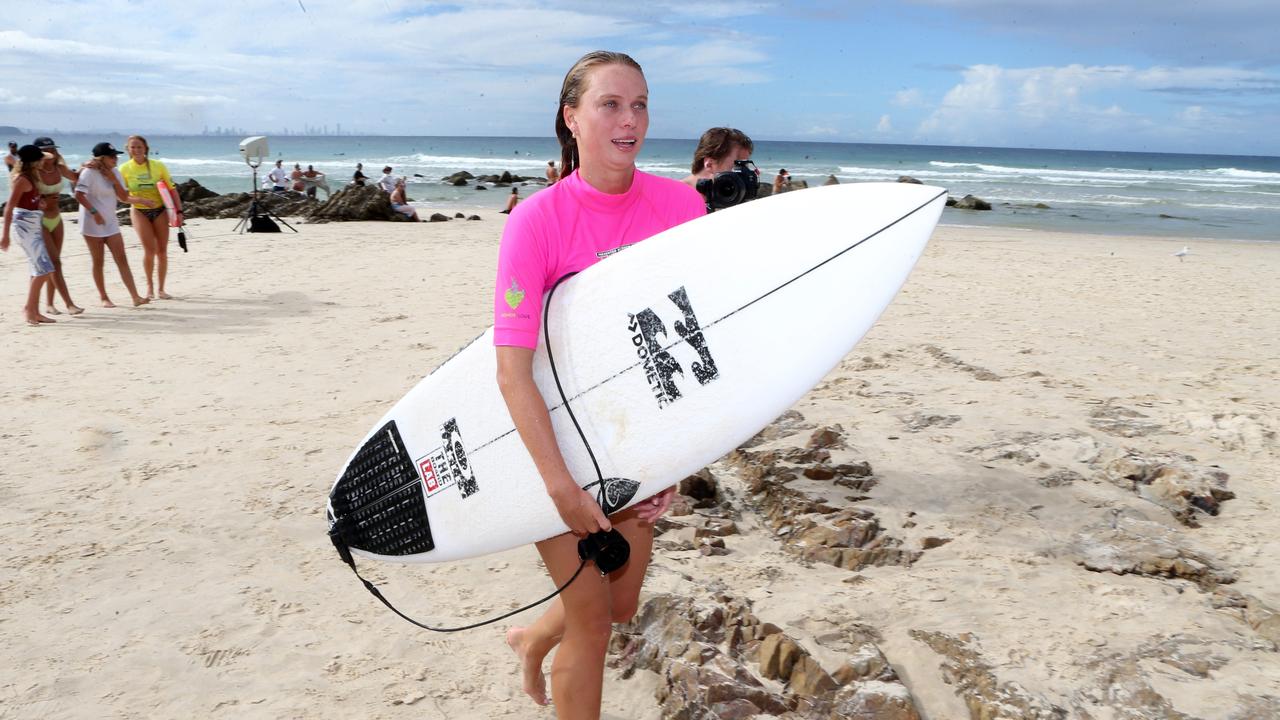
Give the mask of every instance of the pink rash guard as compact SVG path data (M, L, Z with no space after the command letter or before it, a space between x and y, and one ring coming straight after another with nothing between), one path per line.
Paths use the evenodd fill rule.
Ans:
M678 181L636 171L630 190L617 196L600 192L581 179L577 171L518 205L510 214L500 244L495 297L494 345L498 346L537 347L544 293L563 275L583 270L617 251L705 213L705 203L696 190Z

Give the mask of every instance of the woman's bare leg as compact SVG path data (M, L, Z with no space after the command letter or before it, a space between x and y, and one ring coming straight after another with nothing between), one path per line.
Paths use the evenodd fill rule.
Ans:
M41 291L51 276L47 274L31 278L27 300L26 304L23 309L26 322L31 325L38 325L44 323L53 323L57 321L47 317L39 312L39 307Z
M91 255L92 271L92 276L100 297L100 301L103 307L108 308L116 307L110 299L105 288L104 272L105 238L85 236L85 241Z
M634 508L611 517L612 524L627 540L630 546L630 557L626 565L610 574L608 588L610 622L615 623L627 622L636 612L639 594L652 553L653 524L641 521ZM553 600L549 608L540 618L527 628L512 628L507 635L507 641L521 660L523 689L538 705L546 704L545 681L542 671L542 664L545 657L565 636L565 606L561 596ZM570 536L575 570L579 561L576 549L577 538ZM586 573L592 573L594 579L599 577L592 567L588 567L574 584L583 583ZM565 714L557 693L553 693L558 711L562 717L577 717ZM597 689L595 708L596 715L583 715L583 717L598 717L599 705ZM600 679L602 684L603 655L601 656ZM555 663L553 663L553 687L555 683Z
M117 234L105 239L105 243L110 250L123 282L130 293L134 307L149 303L149 299L140 295L137 290L131 270L128 263L123 239L121 234Z
M151 298L155 297L153 280L156 256L156 241L154 229L151 223L141 211L135 208L130 210L131 220L135 231L143 248L144 255L143 262L147 288L146 298Z
M171 299L170 295L166 293L165 288L167 274L168 260L167 250L169 242L169 235L170 231L167 214L162 214L151 221L155 245L155 252L157 276L157 296L162 299Z
M45 231L46 246L55 269L47 286L46 297L46 306L54 313L58 312L54 309L54 294L55 288L61 297L70 314L75 315L82 313L84 309L75 305L69 294L69 289L65 280L60 257L64 242L65 222L60 224L51 232Z

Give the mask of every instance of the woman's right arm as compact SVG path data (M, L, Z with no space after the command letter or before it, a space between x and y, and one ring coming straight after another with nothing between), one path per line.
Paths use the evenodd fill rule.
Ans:
M5 206L3 221L3 231L0 237L0 250L7 251L10 241L10 228L14 209L21 195L31 187L30 182L24 177L18 177L12 184L10 196Z
M520 437L530 454L552 500L562 519L575 535L582 536L601 530L611 530L611 524L592 495L580 487L570 473L560 451L546 405L533 377L532 366L534 351L525 347L499 346L495 348L497 355L497 379L500 390Z

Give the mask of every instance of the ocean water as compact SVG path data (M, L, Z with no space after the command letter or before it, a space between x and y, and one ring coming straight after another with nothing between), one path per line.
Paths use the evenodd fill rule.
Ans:
M893 180L904 174L947 189L958 198L971 193L994 204L990 213L947 209L943 223L1016 227L1096 233L1280 241L1280 158L1265 157L965 147L759 141L753 156L765 182L784 166L796 178L817 186L833 175L842 183ZM413 203L426 210L450 210L464 207L501 208L510 192L502 188L452 187L440 179L463 169L477 175L506 172L542 177L548 160L559 160L559 148L553 138L463 137L269 136L271 157L325 171L334 191L349 180L357 162L364 162L366 174L376 178L385 164L407 178ZM156 136L148 138L154 157L164 160L177 181L192 177L216 192L248 191L253 186L252 171L238 156L239 136ZM638 164L642 170L674 178L687 175L696 140L647 139ZM57 136L67 159L76 163L86 160L93 144L105 138L123 147L123 136ZM540 187L532 185L521 190L526 196Z

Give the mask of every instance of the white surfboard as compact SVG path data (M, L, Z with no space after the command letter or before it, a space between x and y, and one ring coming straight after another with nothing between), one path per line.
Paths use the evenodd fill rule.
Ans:
M592 492L599 491L594 465L565 407L566 398L606 479L604 508L610 513L654 494L714 461L754 435L808 392L853 348L892 300L921 254L943 210L947 192L935 187L892 182L827 186L779 195L717 212L669 230L610 257L560 285L543 314L563 397L553 379L544 335L534 356L534 371L570 472ZM421 381L374 426L340 473L327 505L331 536L360 556L408 562L446 561L502 551L567 531L512 423L495 381L496 365L491 328Z

